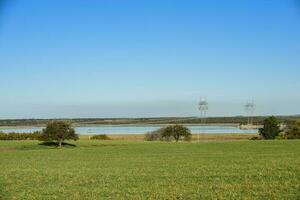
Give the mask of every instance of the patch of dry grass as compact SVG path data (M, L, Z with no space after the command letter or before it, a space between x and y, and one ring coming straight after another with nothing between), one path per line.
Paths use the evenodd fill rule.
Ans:
M256 136L256 134L193 134L192 137L192 141L199 141L197 140L204 141L214 141L233 140L248 140L254 136ZM113 140L122 141L143 141L144 139L144 135L142 134L115 134L111 135L109 135L107 136ZM80 140L89 140L91 136L92 135L80 135Z

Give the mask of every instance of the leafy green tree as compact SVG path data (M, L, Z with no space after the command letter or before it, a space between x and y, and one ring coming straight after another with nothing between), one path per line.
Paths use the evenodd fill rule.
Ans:
M176 141L177 143L183 136L187 141L190 138L191 134L190 130L188 128L181 125L175 124L177 125L173 125L167 126L167 127L163 129L162 133L162 137L164 138L168 138L173 137Z
M275 139L276 135L277 137L281 131L280 132L280 127L279 122L276 117L272 116L267 118L266 118L263 123L263 128L260 128L259 131L260 136L264 139Z
M40 140L45 141L55 141L57 142L59 147L61 147L64 140L78 140L78 135L76 134L74 129L72 128L70 123L62 121L53 121L48 123L45 129L43 129L40 139Z
M289 139L300 139L300 120L299 120L297 121L296 121L294 125L290 126L285 135L286 138Z

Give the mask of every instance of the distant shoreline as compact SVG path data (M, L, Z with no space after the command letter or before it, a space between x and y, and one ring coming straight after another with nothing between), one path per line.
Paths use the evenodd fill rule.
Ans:
M5 128L10 127L45 127L48 122L55 120L59 120L68 121L72 123L74 127L83 126L81 127L88 126L142 126L178 124L188 125L192 126L202 124L203 119L199 117L150 117L146 118L68 118L46 119L0 119L0 126ZM229 126L233 126L244 125L249 122L249 117L245 116L231 116L227 117L205 117L205 123L207 124ZM277 115L276 117L283 123L292 123L300 119L300 115L291 115L283 116ZM254 116L250 118L254 125L262 125L263 121L269 116Z
M159 124L140 124L136 123L134 124L114 124L110 125L106 124L74 124L73 127L149 127L154 126L152 127L159 126L164 126L173 125L173 123ZM241 126L237 123L207 123L203 124L199 123L200 124L195 123L191 124L187 123L179 123L185 126L220 126L233 127L237 127ZM0 130L3 129L7 129L26 128L43 128L46 126L44 125L24 125L20 126L16 125L18 126L0 126Z

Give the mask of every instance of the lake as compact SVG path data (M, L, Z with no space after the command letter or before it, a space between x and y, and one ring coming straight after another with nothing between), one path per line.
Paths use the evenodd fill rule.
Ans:
M119 126L83 126L75 127L76 132L83 135L102 134L143 134L158 129L164 125L135 125L137 126L129 125L121 125ZM239 134L254 133L258 133L257 129L246 130L242 130L238 127L233 126L217 125L189 125L187 126L191 131L193 133L218 134L224 134L228 133ZM36 131L41 131L44 127L13 127L9 128L0 128L0 131L7 133L11 132L22 133L28 133Z

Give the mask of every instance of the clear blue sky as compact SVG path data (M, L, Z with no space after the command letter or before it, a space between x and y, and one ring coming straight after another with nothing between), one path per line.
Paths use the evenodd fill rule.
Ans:
M257 104L257 114L300 114L300 2L295 0L263 0L223 1L209 0L205 1L193 0L93 0L89 1L75 0L1 0L0 10L0 118L92 117L134 117L157 116L194 116L198 114L196 105L200 96L205 96L209 102L209 116L244 115L243 104L252 98Z

